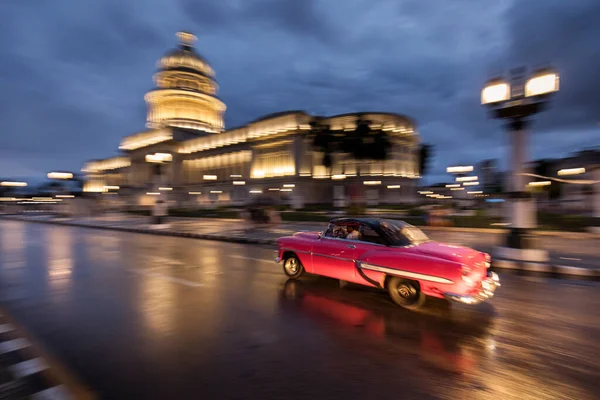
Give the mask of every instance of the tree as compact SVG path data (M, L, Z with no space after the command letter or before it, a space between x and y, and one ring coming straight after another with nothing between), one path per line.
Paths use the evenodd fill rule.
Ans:
M332 164L332 155L336 150L337 141L331 130L329 125L324 123L322 118L316 117L310 122L311 130L313 137L313 146L324 154L323 156L322 163L326 168L331 168Z
M551 176L553 168L553 159L541 159L535 161L534 164L533 173L540 176L545 177ZM559 182L554 181L548 186L541 187L543 192L548 192L548 197L553 200L560 197L560 186L561 186Z
M419 175L424 176L427 172L429 168L429 162L432 157L433 153L433 146L429 144L422 144L419 150Z
M322 163L325 167L330 168L332 165L332 155L337 152L346 153L351 154L356 160L368 160L383 161L387 158L391 144L389 137L386 132L380 129L376 130L371 129L371 121L359 117L356 122L356 126L355 130L338 134L333 133L329 125L324 123L322 118L316 117L310 124L312 129L313 141L313 146L320 151L324 153Z

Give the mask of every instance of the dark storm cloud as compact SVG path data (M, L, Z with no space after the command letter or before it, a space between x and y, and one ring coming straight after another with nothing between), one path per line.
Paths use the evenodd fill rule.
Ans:
M600 52L597 47L600 36L600 2L596 0L578 0L570 3L558 0L545 1L543 7L530 2L520 2L513 10L508 19L508 29L512 34L509 42L508 59L514 64L519 63L542 66L551 65L557 68L561 74L562 88L555 102L555 108L561 112L554 112L544 119L543 127L548 130L569 128L578 129L591 128L600 121L600 81L596 77L600 67Z
M232 32L242 31L246 27L258 27L266 29L273 29L278 33L286 33L292 35L310 36L325 41L330 41L333 37L333 33L329 27L324 15L317 7L319 2L315 0L261 0L243 1L181 0L182 8L195 24L201 24L200 30L205 31L204 27Z
M175 45L174 33L182 28L198 34L198 51L214 65L221 88L219 95L227 104L226 125L238 126L267 113L290 109L304 109L312 113L329 114L371 110L403 113L417 120L423 141L436 145L431 180L443 179L447 164L471 162L493 157L506 158L506 138L498 121L489 120L479 102L480 89L490 74L519 65L551 64L560 70L562 87L550 110L535 118L533 148L534 156L558 156L582 147L600 144L600 86L594 75L600 66L596 42L599 36L600 4L597 0L504 2L491 3L466 0L344 0L186 0L106 1L90 3L64 0L53 2L13 1L0 4L3 20L0 30L0 131L2 136L0 176L41 174L50 169L78 169L85 159L114 155L121 137L143 129L145 116L144 93L151 88L156 60Z

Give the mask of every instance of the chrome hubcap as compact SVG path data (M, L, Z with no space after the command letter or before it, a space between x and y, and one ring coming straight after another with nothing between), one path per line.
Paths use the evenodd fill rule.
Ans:
M401 299L405 302L410 302L415 300L417 293L416 289L411 285L409 284L402 284L398 286L397 291Z
M286 270L291 274L295 274L298 270L298 261L294 258L290 258L286 260L285 265Z

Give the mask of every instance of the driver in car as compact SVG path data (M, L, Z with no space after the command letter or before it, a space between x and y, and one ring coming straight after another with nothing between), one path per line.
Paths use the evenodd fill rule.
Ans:
M349 225L347 228L347 234L346 239L353 240L359 240L360 234L358 230L356 227Z

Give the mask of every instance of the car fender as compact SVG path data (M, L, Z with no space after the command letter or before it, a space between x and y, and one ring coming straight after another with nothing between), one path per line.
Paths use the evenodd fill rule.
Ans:
M313 240L306 237L291 236L289 237L283 237L278 239L278 255L280 260L283 260L286 252L293 252L298 258L302 264L306 272L313 273L312 256L312 250Z

